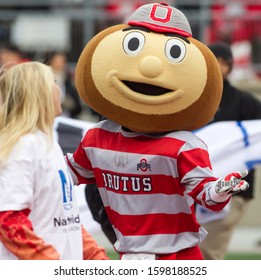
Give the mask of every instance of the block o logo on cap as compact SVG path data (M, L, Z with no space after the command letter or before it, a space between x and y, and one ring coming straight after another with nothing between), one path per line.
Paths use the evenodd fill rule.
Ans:
M169 22L171 18L172 10L169 6L165 6L158 4L154 4L152 7L151 11L150 16L153 21L157 21L165 23Z

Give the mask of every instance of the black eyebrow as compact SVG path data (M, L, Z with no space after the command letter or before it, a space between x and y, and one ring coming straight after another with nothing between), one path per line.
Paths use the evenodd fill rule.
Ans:
M137 26L132 26L130 27L125 28L121 31L123 31L138 30L146 32L149 32L147 33L152 32L148 29L143 27Z
M165 36L173 37L177 37L183 40L187 43L190 44L190 41L185 37L177 34L171 33L164 33Z
M124 31L137 30L143 31L149 33L152 31L144 27L138 26L132 26L130 27L125 28L121 31ZM190 44L190 41L185 37L178 34L172 33L163 33L165 37L166 36L173 37L177 37L183 40L187 43Z

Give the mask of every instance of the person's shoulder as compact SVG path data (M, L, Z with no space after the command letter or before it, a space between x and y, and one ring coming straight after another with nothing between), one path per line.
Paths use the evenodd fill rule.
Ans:
M119 131L119 130L121 126L113 121L108 119L104 120L103 120L95 124L92 128L95 129L100 129L110 131Z
M31 153L38 153L36 154L45 153L48 149L48 145L50 145L47 134L39 130L33 133L29 133L21 137L20 142L24 149L29 151Z
M248 105L252 110L257 111L261 111L261 102L253 93L245 91L240 91L239 89L241 101L242 106ZM261 115L261 112L260 113Z
M261 106L261 100L260 100L251 92L241 88L238 85L232 84L230 82L224 83L224 85L226 88L226 89L225 93L231 96L232 94L233 98L240 100L240 102L244 102L247 104L252 104L254 103Z
M184 142L188 142L192 140L197 140L198 138L192 131L183 130L177 131L170 132L164 136L169 137L184 141Z
M11 156L13 160L22 161L33 161L33 160L35 156L40 157L46 154L47 148L47 144L46 137L43 132L38 131L34 133L28 133L20 137L18 141L15 145L12 152Z
M260 119L261 117L261 101L251 92L250 92L236 88L235 91L235 95L239 96L238 97L240 109L240 119L242 120L255 119Z
M260 100L251 92L246 90L244 90L236 86L233 86L233 87L235 94L236 94L243 100L247 102L257 102L261 104Z
M47 135L41 131L40 130L36 130L38 131L30 133L23 135L20 139L20 144L21 142L24 146L28 146L31 147L35 145L39 145L41 143L46 143Z
M174 141L177 141L182 144L180 147L179 153L183 151L198 149L205 150L207 151L208 149L206 144L200 137L195 134L197 132L195 131L191 131L179 130L181 131L176 131L166 134L167 137L170 137L174 139Z

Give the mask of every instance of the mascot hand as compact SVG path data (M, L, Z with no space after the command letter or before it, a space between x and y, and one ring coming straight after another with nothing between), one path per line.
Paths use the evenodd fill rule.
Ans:
M249 171L245 170L240 172L235 172L228 175L223 178L219 179L215 187L215 193L218 195L222 196L226 196L240 192L240 191L244 191L248 189L249 185L245 180L240 180L248 174L248 172Z

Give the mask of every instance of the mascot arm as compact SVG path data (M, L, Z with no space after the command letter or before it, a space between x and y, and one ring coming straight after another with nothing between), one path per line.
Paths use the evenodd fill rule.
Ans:
M58 260L60 257L59 253L50 245L45 243L44 240L39 237L34 233L32 225L28 217L30 210L28 209L18 211L8 211L0 212L0 239L4 246L19 259L24 260Z
M91 235L87 232L83 226L82 227L83 245L83 259L86 260L107 260L109 259L105 252L105 251L103 248L99 247L95 240L91 237Z
M214 211L221 211L229 201L231 195L240 191L248 189L248 185L245 181L241 179L247 175L247 171L241 172L235 172L228 175L223 178L218 179L213 174L208 152L207 147L201 140L193 140L188 142L183 146L178 158L178 170L181 183L186 188L186 192L191 196L192 196L196 203L201 205Z
M91 184L95 183L94 173L92 169L92 166L88 158L84 149L83 148L82 144L81 142L77 149L73 154L68 153L65 157L65 160L67 164L71 174L73 181L75 185L84 184Z

